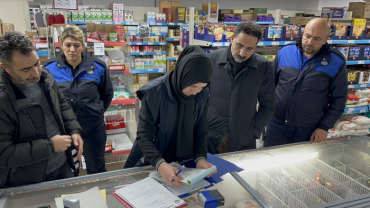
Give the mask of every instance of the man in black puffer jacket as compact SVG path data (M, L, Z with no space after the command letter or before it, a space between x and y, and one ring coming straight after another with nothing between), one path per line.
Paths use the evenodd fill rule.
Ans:
M80 160L82 152L83 142L79 133L81 128L68 104L51 74L41 66L39 58L32 42L27 36L17 32L9 32L0 37L0 86L0 188L18 186L71 177L76 169L72 156L72 144L79 150L77 156Z

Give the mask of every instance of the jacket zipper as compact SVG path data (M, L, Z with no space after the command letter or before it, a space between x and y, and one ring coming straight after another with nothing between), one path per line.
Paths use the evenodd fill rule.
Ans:
M67 135L63 126L60 121L60 119L56 112L56 108L53 102L52 103L52 98L51 98L49 90L46 86L42 86L42 87L44 94L49 98L47 99L50 106L52 106L52 111L54 116L57 121L58 124L61 131L64 135ZM67 162L71 165L70 161L73 161L72 163L74 163L72 153L68 147L66 154L67 158ZM72 166L74 171L76 170L75 165L73 164ZM46 90L46 94L45 92Z

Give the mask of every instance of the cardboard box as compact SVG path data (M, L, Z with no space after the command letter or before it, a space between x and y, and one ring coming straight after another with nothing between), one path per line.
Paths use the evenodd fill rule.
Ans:
M133 92L136 93L136 91L140 89L140 84L138 83L133 83Z
M359 26L365 26L366 24L366 19L353 19L352 21L352 25Z
M243 14L243 10L232 10L232 13L235 14Z
M11 23L2 23L2 32L3 34L7 32L14 31L14 25Z
M38 37L37 36L37 32L31 32L25 31L25 35L26 35L30 38Z
M137 75L139 76L139 82L140 86L142 84L147 84L149 81L149 74L141 74Z
M159 4L159 13L164 13L163 10L163 8L167 8L167 9L171 10L171 2L167 1L160 1Z
M249 8L254 11L252 12L255 14L267 14L267 8Z
M253 14L253 10L243 10L243 14Z
M180 7L181 7L181 2L177 1L171 1L171 19L172 21L170 22L177 22L177 8Z
M132 82L135 83L139 83L139 81L138 74L132 74Z
M352 14L352 18L370 18L370 2L351 2L350 1L348 10L353 12Z
M294 25L306 25L311 19L315 19L311 17L291 17L290 19L290 23Z

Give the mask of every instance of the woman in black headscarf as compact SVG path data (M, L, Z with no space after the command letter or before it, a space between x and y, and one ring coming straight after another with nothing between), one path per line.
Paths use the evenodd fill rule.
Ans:
M179 57L174 71L145 85L137 91L137 95L141 101L141 106L138 125L137 138L124 167L125 168L142 166L151 164L159 171L167 185L181 187L180 181L182 176L176 176L178 170L167 163L190 159L194 159L197 168L208 168L213 165L206 161L207 153L207 118L209 91L208 85L210 84L212 72L212 62L199 46L188 46L183 51Z

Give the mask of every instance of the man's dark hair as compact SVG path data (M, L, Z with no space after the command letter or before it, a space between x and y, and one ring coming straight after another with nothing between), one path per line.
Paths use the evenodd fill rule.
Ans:
M256 37L258 40L259 42L262 38L262 31L259 25L251 21L246 21L238 24L234 32L234 37L236 37L241 32L246 34L250 36Z
M4 35L0 36L0 62L4 64L5 65L9 66L10 63L12 63L12 57L13 53L17 51L27 56L29 56L32 51L36 50L33 43L30 38L29 38L25 35L19 32L6 32Z

